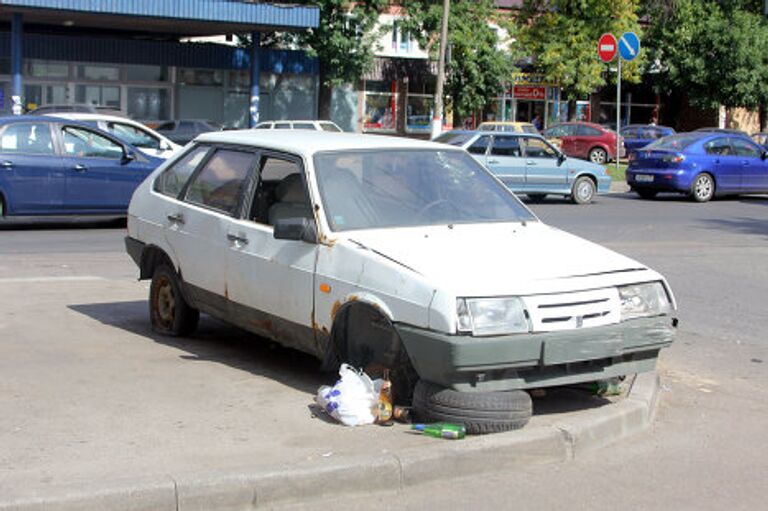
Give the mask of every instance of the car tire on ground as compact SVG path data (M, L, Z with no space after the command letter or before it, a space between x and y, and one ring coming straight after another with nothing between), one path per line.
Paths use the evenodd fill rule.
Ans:
M426 422L446 422L463 424L469 434L483 434L507 431L522 428L529 420L532 414L532 402L528 393L521 390L501 392L460 392L421 380L416 385L413 397L413 410L417 419Z
M2 220L6 215L6 206L4 197L0 193L0 220Z
M535 203L541 203L547 196L547 194L541 193L530 193L526 194L530 202Z
M648 200L653 199L657 196L658 192L657 190L653 190L640 188L634 188L633 191L639 195L642 199L646 199Z
M571 199L576 204L589 204L593 199L596 191L596 187L594 182L590 177L582 176L577 178L573 185Z
M600 147L595 147L589 150L588 156L589 160L594 163L599 164L604 164L608 162L608 155L606 150Z
M715 182L711 175L707 173L702 173L696 176L691 186L691 190L689 195L693 201L702 203L710 200L713 198L715 191Z
M152 328L156 332L164 335L179 336L188 335L196 329L199 319L199 311L191 307L183 297L177 273L165 264L161 264L154 271L150 287L149 304L149 310Z

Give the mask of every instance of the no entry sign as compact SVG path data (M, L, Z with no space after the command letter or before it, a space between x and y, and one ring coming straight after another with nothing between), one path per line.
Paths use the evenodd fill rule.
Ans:
M607 33L601 36L598 43L598 53L599 57L602 61L607 63L613 60L618 50L617 39L613 34Z

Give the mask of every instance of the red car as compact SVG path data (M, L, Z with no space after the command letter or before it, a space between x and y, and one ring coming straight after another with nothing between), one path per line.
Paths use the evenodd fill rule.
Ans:
M598 164L604 164L616 158L616 139L617 135L613 130L607 129L597 124L585 122L567 122L552 126L542 133L544 137L556 143L567 156L586 159ZM620 157L625 157L624 139L620 137Z

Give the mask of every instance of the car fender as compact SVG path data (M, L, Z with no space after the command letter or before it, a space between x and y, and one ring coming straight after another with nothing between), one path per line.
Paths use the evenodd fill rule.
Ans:
M362 292L360 293L348 293L343 299L338 301L339 306L334 308L332 312L333 319L338 315L339 311L352 304L364 304L369 305L381 313L389 320L394 322L395 318L391 310L383 299L372 293L368 292Z

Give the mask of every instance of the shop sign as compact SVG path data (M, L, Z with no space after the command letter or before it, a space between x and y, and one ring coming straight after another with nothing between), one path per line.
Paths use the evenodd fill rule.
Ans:
M512 80L515 86L557 86L557 84L554 84L547 81L545 75L541 74L529 73L513 73Z
M516 85L513 90L513 97L516 99L539 100L545 100L546 96L546 87L522 86L518 86Z

